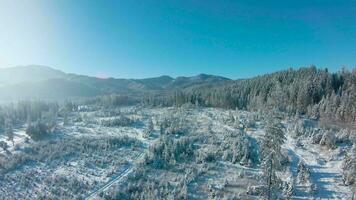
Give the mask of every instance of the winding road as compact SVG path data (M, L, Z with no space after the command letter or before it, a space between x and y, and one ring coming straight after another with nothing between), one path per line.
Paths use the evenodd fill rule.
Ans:
M86 197L83 199L87 200L91 200L98 196L98 194L99 194L109 188L113 185L121 181L126 177L133 172L137 165L144 157L145 153L144 154L143 152L138 155L133 163L128 164L123 167L124 168L122 172L105 184L99 188L92 192Z

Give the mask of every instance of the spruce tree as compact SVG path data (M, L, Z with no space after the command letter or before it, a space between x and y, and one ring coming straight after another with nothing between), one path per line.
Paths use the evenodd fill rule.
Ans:
M281 147L285 140L286 139L283 130L281 123L277 122L270 122L267 126L265 135L264 136L262 144L262 158L263 158L262 162L263 175L265 178L267 187L266 192L266 196L268 200L272 199L276 199L280 193L278 190L278 186L280 181L276 175L276 170L280 169L282 158Z

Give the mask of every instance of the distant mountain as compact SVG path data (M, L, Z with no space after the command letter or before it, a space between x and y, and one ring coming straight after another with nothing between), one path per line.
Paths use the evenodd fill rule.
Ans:
M173 78L169 76L162 76L153 78L139 79L122 79L110 78L106 79L74 74L70 74L44 66L25 66L9 68L0 68L0 101L7 101L25 99L65 99L75 97L89 97L107 94L140 94L150 92L170 91L180 89L205 85L214 85L226 82L231 80L226 78L217 76L202 74L191 77L181 77Z
M151 78L141 79L137 79L136 81L141 83L145 85L151 89L156 90L161 90L165 88L174 81L174 78L173 78L169 76L161 76L159 77Z
M67 75L65 73L58 70L53 69L49 67L43 66L39 66L32 65L28 66L22 66L7 68L0 68L0 86L2 85L6 85L22 83L27 82L35 82L44 81L50 79L63 78Z
M0 100L5 101L11 101L33 99L58 100L64 100L68 98L75 97L89 97L99 95L102 93L95 89L80 83L64 79L49 79L44 81L28 83L20 83L12 85L4 86L0 87Z
M192 86L208 84L212 84L225 83L226 81L230 81L230 79L223 77L211 75L203 74L199 74L199 75L191 77L178 77L172 81L172 82L169 86L168 84L168 88L187 88Z

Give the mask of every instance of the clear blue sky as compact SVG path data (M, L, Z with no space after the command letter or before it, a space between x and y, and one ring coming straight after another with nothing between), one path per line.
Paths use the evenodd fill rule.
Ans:
M334 0L262 1L218 0L214 1L206 0L175 1L163 0L119 0L115 1L95 0L62 0L58 1L46 0L23 1L19 0L0 0L0 66L5 67L19 65L38 64L50 66L68 72L98 76L107 76L129 78L153 77L165 74L175 76L203 73L220 75L236 79L271 72L290 67L308 66L314 64L320 67L327 67L334 71L344 66L351 68L356 66L356 0Z

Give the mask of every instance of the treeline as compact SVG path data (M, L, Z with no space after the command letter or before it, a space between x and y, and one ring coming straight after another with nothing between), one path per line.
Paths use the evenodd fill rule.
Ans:
M213 87L209 86L190 88L174 92L161 104L165 105L182 105L186 103L197 104L203 106L219 107L248 110L254 111L259 110L276 110L292 114L306 114L315 118L326 118L334 120L339 120L347 122L356 122L356 68L351 71L344 69L336 73L331 73L326 69L318 69L313 66L308 68L301 68L297 70L291 69L249 79L240 80L221 86Z
M8 123L14 124L28 121L31 122L38 120L42 118L47 118L47 115L55 114L57 113L59 109L59 105L56 103L52 103L41 101L19 101L21 102L8 104L6 105L0 106L0 127L4 127L6 121L11 121Z
M112 94L108 95L105 95L92 98L87 100L82 103L87 104L92 104L105 107L108 108L110 108L122 106L127 106L134 105L140 102L141 97L138 97L134 95L127 95Z
M213 107L220 107L232 109L237 108L243 110L256 111L258 110L279 111L293 115L307 115L316 119L323 118L330 120L336 120L346 122L356 122L356 67L350 71L344 68L336 73L329 72L328 69L319 69L314 66L306 68L294 69L286 70L249 79L239 80L216 85L212 84L207 84L191 86L172 91L163 91L149 92L139 95L108 95L95 98L86 103L109 107L114 107L126 105L133 105L138 103L151 106L180 106L187 103L195 105Z

